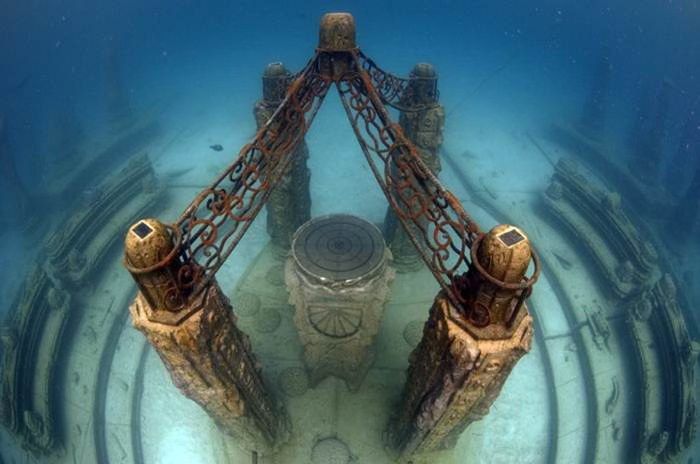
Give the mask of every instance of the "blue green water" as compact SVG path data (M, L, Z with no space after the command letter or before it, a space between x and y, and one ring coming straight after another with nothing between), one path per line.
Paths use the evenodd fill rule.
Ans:
M405 77L416 62L432 62L439 74L440 100L447 114L444 149L460 169L444 162L441 177L486 229L505 218L518 218L517 195L539 195L548 183L552 168L529 143L526 134L544 137L551 124L578 121L600 76L601 62L609 63L609 82L602 98L605 116L602 139L621 166L649 146L648 134L657 134L661 157L648 191L666 194L669 203L663 214L632 212L633 220L652 235L663 259L662 271L672 274L683 297L682 314L692 340L698 338L700 291L700 196L686 196L700 170L700 3L696 1L364 1L94 1L0 1L0 315L9 321L31 267L47 262L41 244L65 219L92 201L96 186L109 174L118 171L121 161L107 164L70 193L58 187L80 158L104 147L114 136L114 104L136 119L156 118L161 129L158 141L145 149L168 195L154 212L173 222L195 194L228 165L256 129L251 109L260 97L260 76L267 62L282 61L293 71L301 68L316 49L319 18L328 11L348 11L356 18L358 46L384 69ZM333 90L307 136L311 154L313 216L335 212L354 213L380 224L387 206L364 161ZM99 307L99 292L125 294L133 291L127 275L120 274L120 245L112 245L104 266L110 269L75 291L93 291L85 300ZM226 268L226 290L230 291L268 239L260 218ZM69 462L69 454L36 454L24 450L15 435L3 431L0 458L8 462ZM145 442L147 462L175 462L165 433L167 420ZM546 334L546 315L561 312L562 301L546 280L536 312ZM493 209L483 205L461 182L460 171L493 186ZM620 192L625 207L640 202L622 185L612 183L606 187ZM562 450L573 436L585 437L565 423L559 427ZM585 246L562 231L565 242L589 264ZM510 455L491 448L481 462L507 462ZM549 348L555 371L567 355L559 345ZM680 459L689 463L699 460L697 438ZM121 238L127 225L108 224L100 233ZM578 292L581 275L573 271L561 284ZM508 433L515 441L495 444L520 450L517 426ZM82 424L63 412L59 429ZM86 447L66 434L62 448ZM630 437L618 449L648 446ZM534 243L547 251L547 229ZM556 156L567 156L553 144L544 147ZM547 426L535 435L546 446ZM622 459L619 451L611 451L609 463ZM528 419L520 416L511 423L525 427ZM220 461L214 450L202 462ZM169 382L160 372L150 380ZM183 427L172 442L190 433ZM507 393L516 399L518 382ZM222 144L222 152L210 150L209 145ZM533 216L528 224L534 229L539 219ZM555 455L556 462L569 462L565 456ZM553 325L550 335L567 327ZM591 456L572 452L576 460ZM195 445L184 456L196 456ZM462 154L473 151L478 161ZM632 418L625 427L638 427ZM607 284L596 283L603 294Z

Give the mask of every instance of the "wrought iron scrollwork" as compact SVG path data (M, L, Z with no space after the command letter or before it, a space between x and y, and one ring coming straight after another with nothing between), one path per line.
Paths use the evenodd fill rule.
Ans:
M272 189L289 167L294 149L304 136L331 85L336 84L349 120L375 177L412 241L433 274L456 307L461 307L463 302L459 288L460 278L469 268L469 249L480 231L453 194L443 186L419 156L415 147L392 120L385 105L400 109L411 98L409 80L397 77L383 71L358 49L340 52L319 50L312 59L293 79L285 98L269 120L240 152L236 160L189 205L176 224L182 235L180 258L184 264L181 270L180 284L189 287L194 295L204 290L216 272L238 244L268 198ZM339 76L323 71L337 58L347 65ZM420 110L414 105L405 110ZM335 53L340 56L326 56Z
M439 98L439 93L436 87L432 90L432 101L428 102L420 101L414 93L415 88L410 85L410 79L400 77L383 70L371 59L358 50L357 59L360 68L366 72L369 76L373 87L380 98L382 103L400 111L407 112L413 112L422 111L436 106Z
M211 185L200 193L180 217L176 225L181 231L183 239L181 253L184 264L181 269L181 285L194 287L193 294L201 292L238 244L268 198L274 187L290 166L292 153L307 131L329 88L330 82L317 72L314 57L292 82L285 98L266 124L258 131L253 140L242 148L236 160Z
M468 216L455 196L444 187L421 159L412 143L408 140L399 126L392 122L381 97L366 69L359 65L361 57L357 54L357 65L337 83L340 96L353 129L370 166L388 201L427 265L455 306L460 307L463 302L456 278L467 271L469 264L469 250L479 230L475 222Z

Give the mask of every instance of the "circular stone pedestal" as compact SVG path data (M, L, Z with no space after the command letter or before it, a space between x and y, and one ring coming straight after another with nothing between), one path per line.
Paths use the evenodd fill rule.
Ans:
M350 215L332 215L313 219L300 227L293 238L292 251L286 264L285 281L290 294L290 303L296 307L294 320L302 343L311 385L315 385L329 374L344 379L351 390L358 389L373 359L370 348L378 331L394 271L388 266L389 254L380 231L371 223Z

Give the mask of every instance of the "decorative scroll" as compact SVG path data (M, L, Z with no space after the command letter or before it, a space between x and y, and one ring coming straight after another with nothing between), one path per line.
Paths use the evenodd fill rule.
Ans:
M475 238L480 232L478 226L466 213L454 195L445 188L420 158L414 146L391 119L384 104L406 111L420 110L411 97L412 88L407 80L384 72L357 49L337 53L320 50L291 83L285 98L270 119L250 143L243 148L235 162L208 188L202 191L183 213L176 225L182 233L181 259L184 264L181 268L178 285L188 293L197 294L206 288L214 275L236 246L270 195L271 191L287 170L295 147L304 137L331 84L335 83L355 134L377 180L416 248L454 305L458 308L462 306L460 283L469 266L469 250ZM327 63L344 65L329 73Z
M426 103L418 103L413 95L413 87L409 86L410 80L402 77L396 76L381 69L375 62L358 50L357 61L361 69L365 71L369 76L373 87L383 103L400 111L409 112L415 112L424 110L435 106L439 96L437 89L435 89L434 102Z
M396 214L427 265L455 306L460 307L463 302L458 286L458 277L467 271L469 264L469 250L480 229L466 213L457 199L438 180L421 159L412 143L407 139L398 125L392 122L379 94L373 85L371 77L365 69L357 66L338 81L338 90L349 119L364 153L377 180Z
M330 81L316 71L316 57L314 57L290 85L286 97L266 124L257 133L253 140L243 147L234 163L209 187L201 192L183 213L176 224L182 232L181 258L184 264L180 271L178 285L183 289L189 289L196 294L205 288L213 276L237 245L267 200L273 188L289 167L294 148L301 142L328 90Z

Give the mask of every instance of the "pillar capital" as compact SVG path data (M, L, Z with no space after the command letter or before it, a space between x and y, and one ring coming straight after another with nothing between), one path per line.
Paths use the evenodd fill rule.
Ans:
M323 16L320 23L319 38L318 49L326 51L348 51L356 49L356 30L354 17L349 13L340 12L336 13L328 13Z

